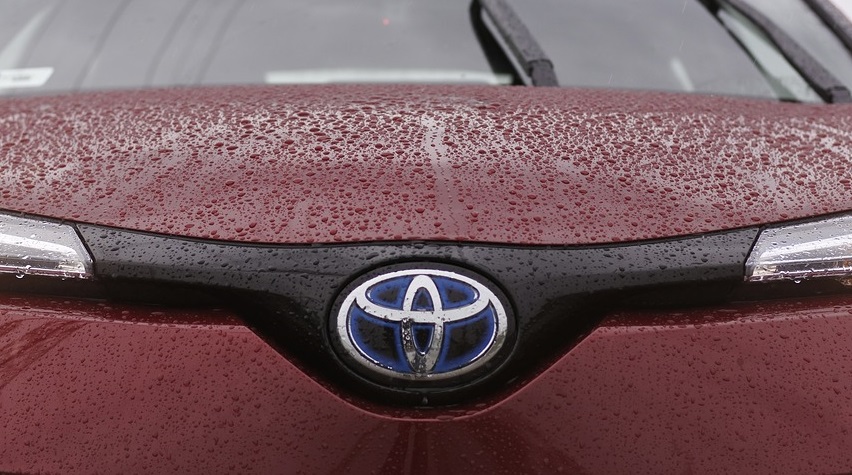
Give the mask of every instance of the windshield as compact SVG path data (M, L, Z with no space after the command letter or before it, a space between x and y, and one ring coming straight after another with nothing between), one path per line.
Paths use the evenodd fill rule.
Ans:
M0 94L38 94L80 90L226 84L290 84L339 82L474 83L496 85L519 84L523 81L506 52L475 28L475 12L466 0L0 0ZM744 47L748 43L701 2L694 0L516 0L508 2L553 62L560 86L644 89L740 95L797 100L817 100L802 79L780 80L767 77L767 68Z

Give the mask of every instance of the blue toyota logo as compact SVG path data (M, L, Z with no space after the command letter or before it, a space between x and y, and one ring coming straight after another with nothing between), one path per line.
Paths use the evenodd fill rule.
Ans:
M506 338L508 323L505 307L495 293L481 282L459 273L441 269L413 268L381 274L364 281L347 293L336 314L336 327L338 340L351 359L370 372L410 380L441 380L466 374L485 364L502 346Z

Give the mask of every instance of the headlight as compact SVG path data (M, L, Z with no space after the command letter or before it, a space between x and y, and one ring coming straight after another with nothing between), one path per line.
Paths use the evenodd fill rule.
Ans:
M25 275L37 275L87 279L92 277L92 260L85 247L72 226L52 222L0 214L0 272L16 274L21 277Z
M746 265L746 281L753 282L761 281L792 280L796 281L828 277L852 277L852 216L842 216L813 222L770 228L762 231L748 258Z

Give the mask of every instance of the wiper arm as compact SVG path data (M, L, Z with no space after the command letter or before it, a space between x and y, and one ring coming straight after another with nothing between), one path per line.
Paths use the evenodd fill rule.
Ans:
M848 50L852 52L852 22L829 0L805 0L805 2L835 34Z
M705 5L714 12L726 4L736 10L764 33L789 63L803 78L814 91L825 101L831 103L845 103L852 102L852 96L847 88L833 75L781 28L760 12L742 0L701 0Z
M487 15L500 37L501 42L508 47L510 53L534 86L555 86L559 85L552 63L531 33L512 8L503 0L474 0L474 5L478 6Z

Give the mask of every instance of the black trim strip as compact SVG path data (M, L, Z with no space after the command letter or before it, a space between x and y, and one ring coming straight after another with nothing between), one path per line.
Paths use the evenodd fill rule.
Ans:
M375 244L282 246L238 244L177 238L79 224L77 228L94 256L96 277L106 289L130 290L153 286L202 288L223 296L269 342L333 386L386 402L410 405L435 404L448 404L479 397L534 373L534 369L567 351L608 312L617 308L654 305L689 306L723 301L742 282L746 257L760 230L753 228L665 241L570 248L506 246L457 243L379 243ZM467 268L492 280L509 298L517 320L516 342L504 365L479 380L462 386L434 389L385 388L361 377L336 358L329 339L329 312L340 290L362 274L383 266L407 262L444 263Z

